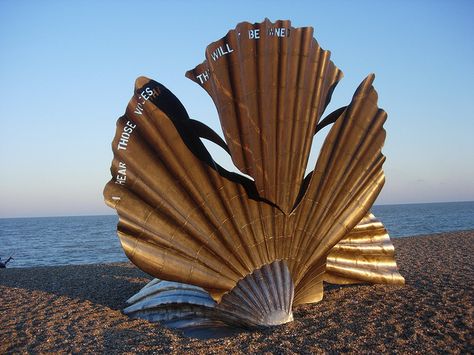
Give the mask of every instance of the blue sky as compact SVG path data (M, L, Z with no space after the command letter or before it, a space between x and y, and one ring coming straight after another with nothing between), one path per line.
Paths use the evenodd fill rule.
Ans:
M109 169L112 156L110 144L114 134L116 119L123 113L132 93L135 78L143 74L163 83L180 98L193 118L201 120L220 133L216 111L205 91L184 76L185 71L203 61L205 46L220 38L240 21L261 22L266 16L271 20L290 19L295 27L314 26L316 38L323 48L331 50L332 60L346 75L334 93L329 111L347 104L360 81L370 72L376 73L375 86L379 93L379 105L390 114L385 126L388 134L384 150L387 160L384 166L387 182L378 200L378 204L474 200L474 117L472 106L474 95L474 41L473 1L238 1L232 3L204 1L0 1L0 119L1 125L0 152L1 179L0 190L0 217L105 214L114 212L103 204L102 189L110 177ZM216 151L218 162L225 156Z

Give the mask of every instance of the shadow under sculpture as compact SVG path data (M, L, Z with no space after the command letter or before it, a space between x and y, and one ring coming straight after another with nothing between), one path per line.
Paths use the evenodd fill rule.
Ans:
M129 300L124 313L181 328L188 328L219 324L244 327L272 326L292 321L292 306L320 301L323 296L323 281L337 284L368 283L404 284L404 280L397 270L393 247L384 225L369 212L384 183L382 148L386 135L383 125L388 115L377 106L377 94L372 85L374 75L369 75L358 87L350 104L321 118L342 73L330 60L330 52L322 49L314 38L312 27L293 28L289 21L265 21L259 24L240 23L223 38L206 47L206 60L185 75L206 89L216 105L225 140L201 122L190 119L181 102L160 83L143 77L137 78L134 94L124 114L117 122L116 134L112 144L114 155L111 169L112 177L104 192L106 203L118 211L119 219L117 232L127 257L144 272L157 277ZM202 138L212 141L228 152L237 168L252 178L227 171L216 163L202 143ZM314 134L331 124L313 171L304 177Z

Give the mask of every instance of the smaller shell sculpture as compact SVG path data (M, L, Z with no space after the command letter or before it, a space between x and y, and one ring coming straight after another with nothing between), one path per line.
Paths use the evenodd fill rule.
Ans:
M397 270L393 246L385 228L369 210L384 184L382 147L385 139L384 123L388 115L377 106L377 94L373 86L374 74L362 81L349 104L321 118L343 73L330 61L330 52L322 49L314 38L312 27L293 28L289 21L265 21L260 24L240 23L223 38L207 47L205 61L185 74L208 92L216 105L225 140L201 122L191 119L178 99L162 84L143 77L137 78L134 94L123 116L119 118L113 144L112 180L105 187L104 195L107 204L117 210L119 217L117 232L126 255L138 267L157 278L128 300L127 314L185 329L209 326L256 327L277 325L291 321L293 306L320 301L323 296L323 282L346 284L363 282L394 284L403 284L404 280ZM248 176L227 171L213 160L200 139L210 140L228 152L237 168ZM331 125L313 171L304 176L314 135L327 125Z

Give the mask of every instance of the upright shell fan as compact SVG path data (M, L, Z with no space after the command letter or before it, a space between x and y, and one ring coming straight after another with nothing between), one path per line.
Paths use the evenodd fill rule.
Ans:
M130 306L124 311L132 316L165 322L176 327L194 327L212 324L247 326L268 326L291 321L293 305L321 301L324 281L341 284L364 282L403 284L405 279L397 272L393 247L384 226L369 211L384 183L382 146L384 142L386 113L377 107L377 95L372 85L375 75L370 75L359 85L350 104L320 120L335 87L343 74L329 59L330 53L322 49L313 37L312 27L292 28L289 21L265 22L254 24L242 23L220 40L208 46L204 63L187 72L187 76L202 86L215 102L226 141L204 124L189 118L184 107L170 91L155 81L142 77L136 80L135 91L124 116L119 119L113 145L112 180L107 184L104 192L106 203L119 213L118 234L127 257L141 269L157 278L129 300ZM214 161L200 139L209 139L226 150L239 170L253 178L227 171ZM304 177L314 134L328 124L333 124L322 147L314 170Z

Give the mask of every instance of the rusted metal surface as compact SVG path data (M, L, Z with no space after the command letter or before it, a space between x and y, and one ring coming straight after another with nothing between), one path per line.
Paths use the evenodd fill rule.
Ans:
M291 28L289 21L265 22L257 24L241 23L224 38L210 45L206 51L206 61L186 74L207 90L216 104L225 136L225 142L204 124L191 120L179 100L161 84L143 77L137 79L134 94L124 115L118 121L113 144L112 179L103 191L107 203L119 213L118 234L127 256L141 269L158 278L203 287L218 304L244 279L260 268L281 261L288 269L294 289L293 305L322 300L323 280L341 283L364 281L401 284L405 281L397 272L393 254L379 255L389 249L382 247L379 254L369 254L380 240L385 247L390 243L386 232L378 239L383 227L370 216L370 209L384 183L382 146L385 138L383 126L387 116L377 105L377 95L372 85L375 76L370 75L361 83L349 105L320 120L334 87L343 74L329 61L329 52L322 50L312 36L312 28ZM199 138L211 139L228 151L238 168L256 181L227 171L215 163ZM312 173L304 178L313 135L324 125L332 124ZM282 289L265 283L269 297L284 297Z

